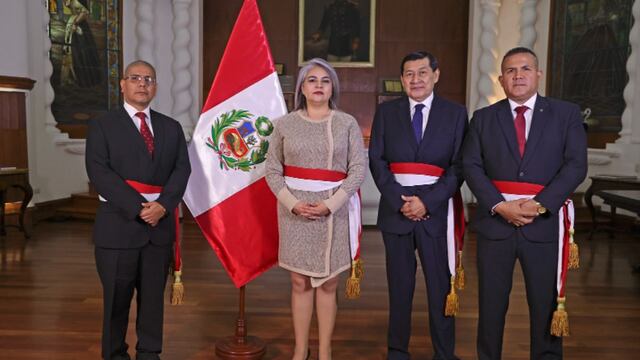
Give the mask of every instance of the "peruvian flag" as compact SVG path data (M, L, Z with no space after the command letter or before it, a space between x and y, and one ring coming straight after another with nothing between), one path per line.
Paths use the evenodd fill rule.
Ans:
M269 136L273 130L273 120L285 114L286 108L256 0L245 0L233 29L211 88L188 148L192 171L183 200L191 212L204 235L216 253L235 285L241 287L275 264L278 252L277 208L276 199L268 187L264 178L264 161L269 145Z

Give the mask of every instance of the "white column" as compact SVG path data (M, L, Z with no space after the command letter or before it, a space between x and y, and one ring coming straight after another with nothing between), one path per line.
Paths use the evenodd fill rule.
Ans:
M478 61L478 66L480 74L476 85L478 93L478 98L476 104L471 108L474 110L488 105L493 102L495 94L495 80L497 77L497 54L496 45L498 34L498 14L501 3L495 0L481 0L481 31L480 38L481 52Z
M536 6L538 2L537 0L520 0L521 4L520 34L520 38L519 45L531 49L533 49L536 43L537 37L536 25L537 19L537 13Z
M155 50L155 39L153 30L154 16L154 8L153 0L136 0L135 17L136 21L135 30L137 39L136 54L137 59L143 60L153 64L155 63L154 48Z
M621 121L622 128L619 134L620 138L616 139L616 143L625 144L631 143L631 138L632 132L634 101L636 96L635 91L635 84L637 80L636 71L637 58L640 48L638 47L640 38L640 26L637 22L640 18L640 1L636 1L633 6L632 12L634 19L634 24L630 32L629 39L631 50L630 55L626 64L626 68L629 78L629 80L624 90L623 95L626 105Z
M189 10L191 6L192 0L173 0L173 20L172 25L174 36L172 44L173 61L172 63L173 83L171 89L173 96L173 103L172 114L175 119L180 122L188 138L191 136L194 126L194 122L191 116L191 108L193 105L193 98L191 92L193 84L191 73L192 57L189 50L191 38L190 29L189 25L191 20Z

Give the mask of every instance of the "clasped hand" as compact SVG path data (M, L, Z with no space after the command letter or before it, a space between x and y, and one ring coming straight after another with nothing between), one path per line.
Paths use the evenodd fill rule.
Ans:
M523 226L532 223L538 215L538 205L533 199L516 199L518 200L505 201L497 205L494 211L505 219L507 222L516 226Z
M419 197L415 196L409 196L401 195L402 200L405 202L400 210L403 215L413 221L421 221L427 219L427 211L426 207Z
M330 210L322 201L315 203L311 203L300 201L293 207L292 212L295 214L306 218L310 220L316 220L326 216L330 214Z
M153 202L148 202L142 203L143 207L139 214L140 218L150 225L155 227L158 223L161 218L166 214L166 209L159 203L155 201L151 201Z

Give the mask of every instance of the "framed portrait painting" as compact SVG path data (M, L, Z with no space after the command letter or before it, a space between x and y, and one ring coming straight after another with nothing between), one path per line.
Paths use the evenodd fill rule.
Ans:
M101 114L121 104L120 97L119 80L121 73L122 54L121 37L121 10L122 0L47 0L47 4L50 17L49 28L49 36L52 44L49 55L53 68L51 83L55 93L55 98L51 108L59 129L69 133L68 129L85 126L88 120Z
M310 59L318 57L328 60L335 67L374 67L375 21L375 0L299 0L299 30L298 63L303 64Z

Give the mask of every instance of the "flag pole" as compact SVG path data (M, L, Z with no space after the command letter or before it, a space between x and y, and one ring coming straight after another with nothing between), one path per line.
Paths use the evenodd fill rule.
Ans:
M215 347L215 352L218 357L224 360L236 360L240 359L247 360L261 359L266 354L266 345L264 341L257 337L251 336L247 336L247 331L245 317L245 286L243 285L239 290L239 311L236 326L235 335L226 337L217 341Z

